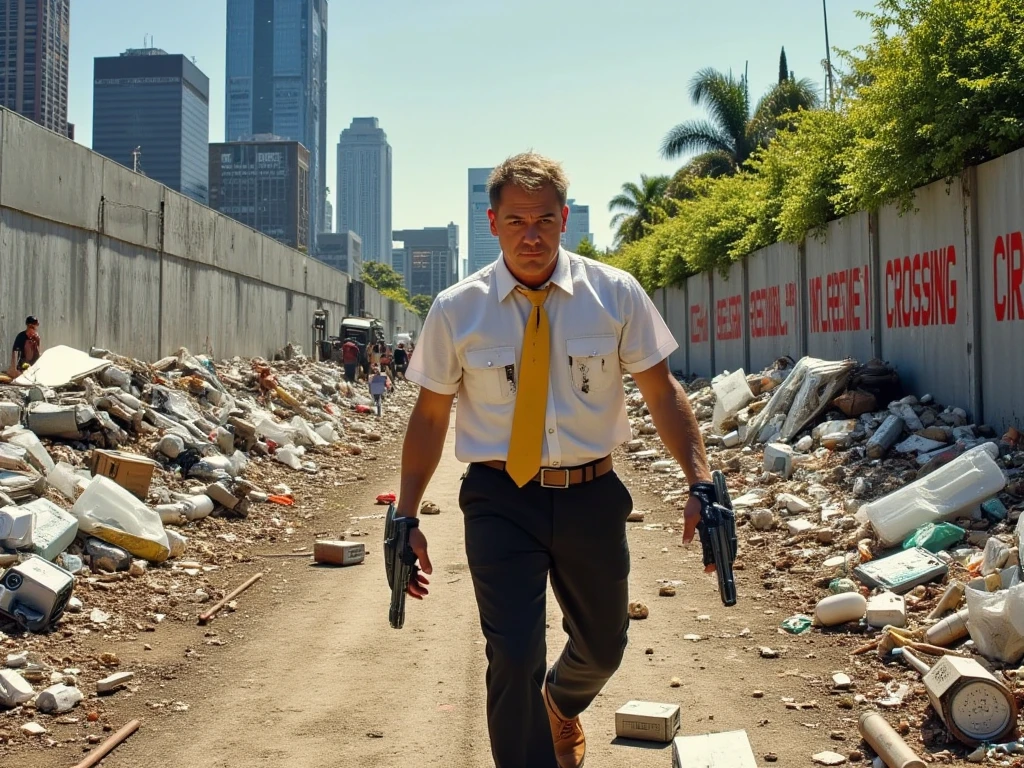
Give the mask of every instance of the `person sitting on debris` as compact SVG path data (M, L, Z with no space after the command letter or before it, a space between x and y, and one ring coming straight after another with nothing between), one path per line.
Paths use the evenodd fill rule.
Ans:
M38 333L39 321L33 316L28 316L26 320L26 329L16 336L13 346L9 374L12 379L18 377L22 371L27 369L39 359L42 351L42 345L41 338Z
M342 356L345 373L345 380L351 383L355 382L360 355L360 351L358 346L352 338L347 338L342 347Z

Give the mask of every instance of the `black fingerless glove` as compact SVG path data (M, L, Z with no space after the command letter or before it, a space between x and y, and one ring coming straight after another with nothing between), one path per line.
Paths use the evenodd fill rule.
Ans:
M702 549L703 565L708 566L715 562L709 534L707 528L707 520L712 513L712 507L718 501L715 487L713 483L694 483L690 487L689 495L699 499L701 503L701 519L697 526L697 531L699 535Z

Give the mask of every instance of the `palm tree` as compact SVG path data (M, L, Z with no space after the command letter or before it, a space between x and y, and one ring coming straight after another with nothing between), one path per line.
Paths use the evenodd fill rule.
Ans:
M797 81L792 75L774 86L765 94L752 111L747 77L735 78L731 72L724 74L712 68L705 68L696 73L690 83L690 97L695 105L703 106L711 119L689 121L676 125L664 138L661 149L662 157L672 160L687 154L696 153L689 163L695 176L717 176L735 173L757 148L766 145L777 129L779 116L800 109L811 109L818 106L819 98L811 81L807 79Z
M611 226L616 229L615 244L620 245L639 240L647 234L647 226L656 224L666 216L661 203L670 179L666 176L649 176L641 174L639 185L629 182L622 184L622 192L609 202L609 212L619 211L611 220Z

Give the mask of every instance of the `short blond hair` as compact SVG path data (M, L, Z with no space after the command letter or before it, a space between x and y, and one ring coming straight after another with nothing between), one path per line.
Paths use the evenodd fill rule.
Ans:
M536 191L547 185L553 186L558 196L561 206L566 206L569 183L562 164L532 151L518 154L508 158L493 170L488 180L488 189L491 208L497 210L503 188L507 185L513 185L529 191Z

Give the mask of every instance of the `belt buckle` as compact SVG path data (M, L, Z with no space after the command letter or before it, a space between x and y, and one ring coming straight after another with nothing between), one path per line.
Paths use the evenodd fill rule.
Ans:
M540 473L540 483L541 487L555 489L566 489L570 487L570 474L569 470L565 469L541 468ZM547 482L545 478L547 472L564 472L564 483L560 484L551 484Z

